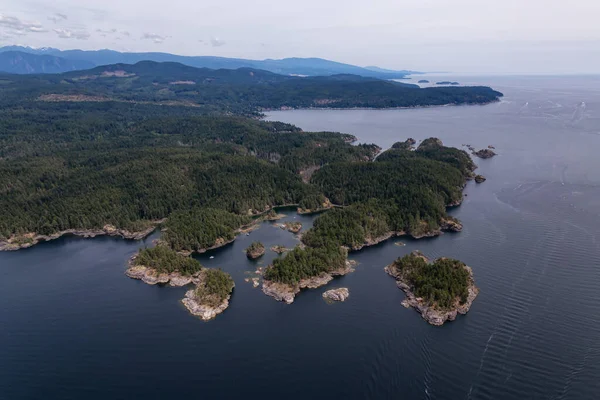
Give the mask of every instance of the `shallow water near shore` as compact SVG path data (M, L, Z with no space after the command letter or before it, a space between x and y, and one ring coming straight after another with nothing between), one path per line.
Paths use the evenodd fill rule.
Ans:
M462 83L486 84L506 93L501 102L487 106L431 108L414 110L288 111L270 113L266 118L294 123L306 130L332 130L354 134L363 142L374 142L385 148L408 137L421 140L434 135L453 147L468 143L478 149L494 145L498 156L489 160L475 160L487 181L481 184L468 183L464 203L450 212L464 223L464 232L423 240L395 238L350 256L359 263L354 273L334 280L328 286L300 293L292 305L278 303L244 280L278 255L267 249L274 245L295 246L297 237L273 224L299 220L308 230L314 217L297 215L289 208L283 221L262 223L261 228L227 246L196 257L207 267L221 268L233 275L236 285L229 309L208 323L190 315L180 302L187 288L150 286L124 276L128 258L160 234L156 233L140 242L104 237L92 239L65 237L20 251L0 253L0 399L34 399L181 398L196 395L205 398L267 398L546 399L595 399L600 391L600 157L600 78L591 77L452 77ZM439 328L428 325L415 311L402 307L403 293L382 269L394 259L417 249L431 258L446 256L460 259L472 267L480 293L468 314ZM351 296L343 303L328 304L321 296L326 289L348 286ZM255 240L263 241L268 252L258 261L249 261L243 250Z

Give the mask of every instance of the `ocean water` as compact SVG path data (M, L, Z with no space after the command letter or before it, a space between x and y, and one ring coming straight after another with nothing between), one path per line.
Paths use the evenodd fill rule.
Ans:
M152 287L124 276L127 259L158 234L139 242L108 238L64 238L21 251L0 253L0 399L158 399L196 396L204 398L495 399L595 399L600 397L600 159L600 77L451 77L465 84L486 84L506 93L501 102L487 106L447 107L410 110L285 111L270 113L266 118L294 123L306 130L332 130L355 134L361 142L374 142L385 148L410 136L418 140L434 136L453 146L496 147L497 158L475 161L488 180L482 184L468 183L465 202L450 213L463 221L464 232L419 241L399 238L351 255L359 264L353 273L333 281L328 287L301 293L292 305L278 303L245 281L257 267L267 265L276 255L270 252L257 263L247 260L243 251L252 241L293 246L298 239L271 223L219 250L197 257L206 267L218 267L232 274L236 286L229 309L208 323L189 315L180 302L186 288ZM473 268L480 293L469 313L442 327L429 326L416 312L400 306L404 295L382 268L415 248L432 257L446 256L461 259ZM350 288L350 298L344 303L328 304L320 297L324 290L341 286ZM301 220L307 230L313 219L287 210L287 220Z

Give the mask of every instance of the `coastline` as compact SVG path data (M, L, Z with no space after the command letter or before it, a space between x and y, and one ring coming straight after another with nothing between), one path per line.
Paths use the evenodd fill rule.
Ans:
M401 237L409 237L416 240L440 236L445 232L460 232L463 226L459 221L449 218L440 220L440 227L436 229L425 232L421 234L415 234L403 231L391 231L381 236L374 238L367 238L364 243L348 248L349 251L354 252L359 251L365 248L377 245L392 238Z
M93 238L99 236L110 236L121 237L128 240L140 240L145 238L155 231L160 223L165 221L164 220L152 221L152 226L142 231L132 232L122 229L120 229L108 224L101 229L70 229L58 232L48 235L38 235L33 232L18 236L14 236L4 241L0 241L0 251L14 251L29 248L40 243L55 240L63 236L68 235L77 236L85 238ZM24 238L27 242L21 242Z
M178 272L166 273L159 273L156 269L141 265L134 265L134 261L140 252L138 251L128 260L128 268L125 272L125 275L133 279L140 280L145 283L150 285L163 284L168 284L173 287L180 287L185 286L198 280L198 278L200 271L192 275L183 275Z
M393 110L401 110L422 109L442 107L478 106L483 106L500 102L500 97L498 99L486 102L468 103L450 103L434 105L405 106L403 107L293 107L283 106L279 108L264 108L257 111L263 115L258 119L265 119L266 115L264 115L265 112L286 111L325 110L323 111L332 110L338 111L351 110L376 110L380 111Z

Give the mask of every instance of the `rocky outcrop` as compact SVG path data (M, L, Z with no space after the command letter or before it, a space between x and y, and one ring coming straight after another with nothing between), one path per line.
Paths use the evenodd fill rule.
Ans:
M101 229L91 229L87 230L71 229L62 231L49 235L42 235L34 233L29 233L21 235L16 235L6 240L0 242L0 251L6 251L17 250L31 247L41 242L54 240L66 235L72 235L87 238L91 238L104 235L111 236L119 236L125 239L136 240L140 240L150 235L163 220L158 221L153 221L151 226L146 229L141 231L133 232L123 229L119 229L112 225L108 224Z
M322 297L327 300L332 301L338 301L342 302L346 300L349 296L349 290L346 288L337 288L339 289L335 289L329 290L323 293Z
M462 231L463 227L459 220L456 219L451 217L447 217L449 218L443 218L440 222L440 229L443 231L455 232L459 232Z
M479 289L475 286L474 282L472 269L467 266L463 266L469 273L468 295L466 301L461 305L460 299L456 299L453 307L449 309L440 309L434 304L430 304L420 297L415 296L413 289L392 263L385 268L386 273L395 278L397 285L406 295L406 299L402 301L402 305L409 309L411 307L421 314L422 318L432 325L439 326L443 325L447 321L454 321L458 314L466 314L470 309L474 300L479 293ZM423 258L427 263L430 260L418 251L413 254Z
M125 275L131 278L140 280L147 284L153 285L160 284L169 284L170 286L179 287L187 285L193 282L194 276L188 275L183 275L178 272L168 273L162 273L153 268L140 265L133 265L132 261L135 259L135 255L130 262L129 268L125 271Z
M262 290L265 294L285 303L289 304L293 303L296 295L303 289L315 289L325 285L331 281L334 276L342 276L354 271L355 262L347 260L344 267L327 273L323 273L317 276L301 280L298 284L294 285L271 281L263 280Z
M270 250L278 254L282 254L285 252L290 250L283 246L279 245L275 245L270 248Z
M473 155L483 159L488 159L494 157L496 154L493 150L489 149L481 149L481 150L473 152Z
M186 292L185 297L181 301L191 314L200 317L202 320L207 321L213 319L219 314L228 308L231 295L227 296L218 306L212 306L204 303L202 299L197 297L195 288Z
M246 249L246 254L249 259L254 260L259 258L265 254L265 248L263 244L261 243L254 243Z
M476 183L480 184L481 183L485 182L486 180L486 178L482 175L476 175L474 179Z
M301 223L296 221L297 222L286 222L283 224L281 226L282 229L285 229L292 233L296 234L299 233L302 228L302 224Z
M204 269L193 276L193 282L197 287L186 292L185 297L181 301L191 314L199 317L205 321L211 320L228 308L232 292L235 284L229 275L226 274L231 282L228 294L225 296L219 294L205 284L209 274L215 273L215 270Z

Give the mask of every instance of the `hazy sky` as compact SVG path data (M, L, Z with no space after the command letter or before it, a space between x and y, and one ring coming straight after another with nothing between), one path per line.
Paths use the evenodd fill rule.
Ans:
M0 45L18 44L41 47L96 49L109 48L124 51L161 51L189 55L212 55L249 58L320 57L361 65L374 65L396 69L412 69L429 71L525 73L600 73L600 0L311 0L171 0L167 1L147 0L3 0L0 9Z

